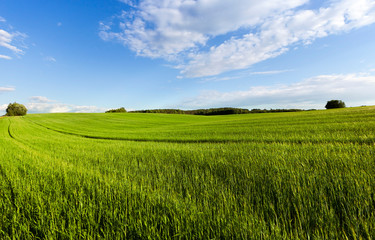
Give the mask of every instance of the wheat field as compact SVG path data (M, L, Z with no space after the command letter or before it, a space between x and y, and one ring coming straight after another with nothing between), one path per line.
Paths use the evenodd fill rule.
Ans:
M6 117L0 119L0 239L371 239L375 234L375 107L360 107L334 110L325 110L290 113L274 113L208 116L127 113L115 114L32 114L22 117Z

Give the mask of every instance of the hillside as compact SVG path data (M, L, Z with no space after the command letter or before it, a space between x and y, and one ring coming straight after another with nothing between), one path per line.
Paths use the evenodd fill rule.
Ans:
M250 239L300 239L313 238L320 239L369 238L375 235L375 107L361 107L321 111L214 116L174 115L138 113L121 114L32 114L22 117L8 117L0 119L0 208L3 214L0 220L0 239L11 238L93 239L97 238L116 239Z

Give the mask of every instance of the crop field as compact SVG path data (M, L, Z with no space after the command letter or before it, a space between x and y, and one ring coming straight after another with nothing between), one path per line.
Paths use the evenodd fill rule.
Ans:
M0 239L372 239L375 235L375 107L360 107L345 109L288 113L275 113L211 116L124 113L100 114L32 114L22 117L5 117L0 119Z

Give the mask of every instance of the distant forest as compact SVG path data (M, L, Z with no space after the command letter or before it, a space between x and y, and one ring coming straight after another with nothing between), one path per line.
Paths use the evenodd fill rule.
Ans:
M263 109L251 109L253 110L238 108L224 107L226 108L217 108L203 109L191 110L169 109L160 109L144 110L130 111L127 113L154 113L175 114L180 114L201 115L221 115L240 114L261 113L265 113L286 112L296 112L305 111L307 110L298 109L269 109L271 110ZM310 109L312 110L308 110L309 111L314 110L316 109Z
M127 113L153 113L174 114L178 114L201 115L221 115L240 114L263 113L291 112L313 111L317 109L310 109L306 110L300 109L255 109L248 110L250 109L228 107L222 108L216 108L202 109L192 110L170 109L156 109L142 110L130 111ZM326 109L337 108L346 108L345 103L341 100L331 100L327 102ZM114 113L127 112L122 106L121 108L108 110L106 113Z

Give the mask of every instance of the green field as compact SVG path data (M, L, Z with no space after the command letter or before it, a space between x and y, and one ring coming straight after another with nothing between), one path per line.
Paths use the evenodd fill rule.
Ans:
M375 106L343 109L289 113L276 113L211 116L121 113L117 114L31 114L24 117L5 117L0 120L0 239L371 239L375 234Z

